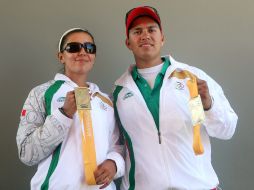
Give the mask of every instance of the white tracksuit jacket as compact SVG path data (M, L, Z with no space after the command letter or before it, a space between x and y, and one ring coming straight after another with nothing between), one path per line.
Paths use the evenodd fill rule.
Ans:
M17 142L20 158L25 164L30 165L38 164L38 169L31 181L31 190L37 190L41 189L42 184L48 182L48 186L43 189L56 190L97 190L101 186L89 186L84 183L84 177L82 152L81 131L82 127L77 113L74 114L73 119L69 119L60 112L58 108L63 106L67 92L73 90L78 86L63 74L57 74L53 80L38 86L31 91L25 103L22 111L21 118L17 135ZM115 178L122 176L124 172L124 161L121 155L122 151L122 147L118 145L119 133L118 129L115 125L115 119L112 104L106 95L102 93L96 85L92 83L88 83L91 94L91 113L96 153L97 164L101 163L106 159L111 159L115 161L117 166L117 172ZM57 162L57 166L50 177L46 178L51 162ZM105 189L110 190L116 190L115 184L113 182ZM61 146L58 159L56 149L60 143Z
M169 57L171 64L168 68L164 77L160 93L159 112L159 121L161 136L161 144L159 144L158 133L154 120L142 96L131 75L131 68L116 81L116 88L114 94L114 98L115 112L119 118L122 131L124 135L127 149L126 158L126 171L121 186L121 190L133 189L138 190L167 190L171 189L178 190L207 190L216 187L219 183L217 176L211 164L211 147L209 137L213 137L221 139L230 139L234 133L238 117L232 109L221 88L218 84L205 73L199 69L176 61L171 57ZM210 93L213 98L213 104L211 109L205 112L206 119L201 128L201 136L204 147L204 154L197 156L194 154L192 146L193 140L193 130L188 103L190 96L188 88L186 84L187 79L180 79L176 77L169 77L173 72L187 70L204 80L208 83Z

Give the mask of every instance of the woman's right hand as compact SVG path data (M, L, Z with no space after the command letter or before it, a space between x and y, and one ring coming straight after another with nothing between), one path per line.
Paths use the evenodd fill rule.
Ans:
M75 97L75 95L74 91L71 91L67 92L64 104L62 108L64 112L69 118L73 118L73 116L77 109Z

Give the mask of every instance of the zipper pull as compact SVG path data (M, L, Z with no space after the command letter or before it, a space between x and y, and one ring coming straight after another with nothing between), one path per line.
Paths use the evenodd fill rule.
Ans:
M159 144L161 144L161 134L159 130L158 132Z

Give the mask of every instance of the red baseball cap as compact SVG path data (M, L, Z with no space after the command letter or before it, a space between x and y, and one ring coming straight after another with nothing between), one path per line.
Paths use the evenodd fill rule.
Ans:
M126 13L125 21L126 27L126 32L127 38L129 34L129 30L134 20L138 18L139 17L143 16L147 16L151 18L157 22L161 30L161 22L160 17L156 9L152 7L148 6L141 6L132 9Z

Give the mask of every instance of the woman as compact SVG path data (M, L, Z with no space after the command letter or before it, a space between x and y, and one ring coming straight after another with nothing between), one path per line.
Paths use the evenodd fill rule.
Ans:
M17 134L17 142L20 160L28 165L33 165L38 164L38 169L31 181L31 189L46 189L59 190L57 189L83 190L104 188L110 190L116 189L113 180L123 175L124 171L124 162L121 155L122 151L122 147L118 144L119 134L118 130L115 126L114 112L108 96L101 92L96 84L87 82L88 74L93 67L96 55L96 48L93 37L88 31L81 28L72 28L64 33L59 41L58 58L65 68L63 74L57 73L54 79L32 89L24 105ZM85 125L80 117L81 112L77 111L76 100L74 90L78 87L86 87L89 89L90 111L86 112L91 117L90 127L92 127L92 143L95 153L95 162L97 167L92 172L92 177L95 182L89 182L87 170L92 169L85 165L86 159L90 159L92 152L84 145L87 137ZM87 121L86 117L82 120Z

